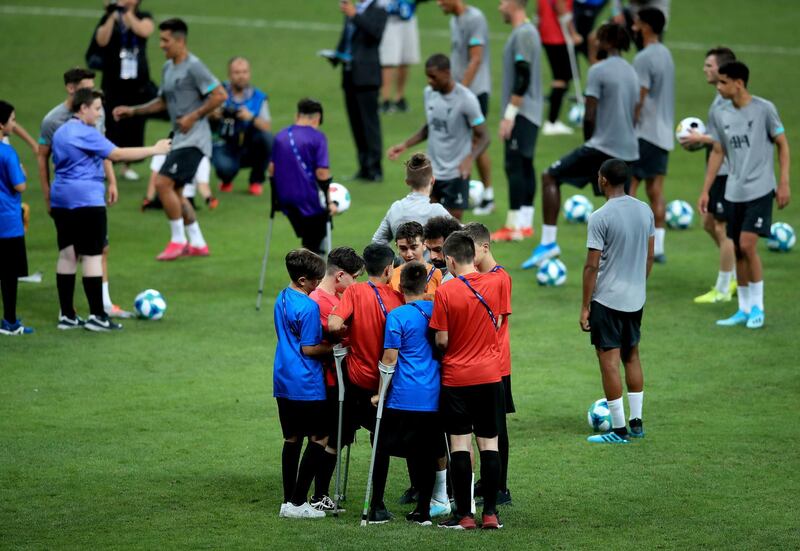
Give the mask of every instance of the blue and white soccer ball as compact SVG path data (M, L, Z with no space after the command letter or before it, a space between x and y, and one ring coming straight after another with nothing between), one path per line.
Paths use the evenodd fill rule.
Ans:
M681 200L673 200L668 203L666 207L666 222L669 227L675 229L685 229L691 226L693 219L694 211L688 202Z
M578 126L582 125L584 116L585 109L583 104L576 103L569 109L568 114L568 122L574 126Z
M561 260L557 258L553 258L546 261L542 264L537 273L537 282L543 286L560 286L564 284L567 277L566 267Z
M589 216L593 211L593 205L589 199L583 195L577 194L570 197L565 201L563 209L566 220L573 223L584 223L588 221Z
M475 179L469 181L469 187L468 191L469 201L469 208L475 208L481 205L485 188L484 184L480 181Z
M767 245L770 250L780 252L787 252L792 249L796 242L796 235L793 229L789 224L782 222L776 222L771 225L770 232L770 236L767 241Z
M594 431L601 432L606 432L611 430L612 426L612 421L610 412L607 401L604 397L591 404L588 410L587 415L588 424Z
M167 306L166 302L163 296L159 291L152 289L148 289L138 294L134 301L134 308L139 318L150 320L159 320L164 316Z
M349 190L341 184L337 183L331 183L329 187L329 198L331 202L336 204L337 208L337 215L345 212L350 208L351 202L351 196Z

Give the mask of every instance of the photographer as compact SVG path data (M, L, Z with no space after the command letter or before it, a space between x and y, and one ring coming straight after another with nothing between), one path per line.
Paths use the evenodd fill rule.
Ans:
M110 112L118 105L134 105L145 103L155 97L157 90L151 83L146 51L147 40L154 30L154 24L151 13L139 11L140 0L115 0L107 4L105 13L96 29L94 37L98 56L92 64L103 73L101 88L105 97L105 108ZM141 147L144 141L145 118L135 118L117 121L110 117L106 121L106 134L109 140L122 147ZM127 180L137 180L139 176L128 163L124 163L122 175Z
M249 60L238 55L230 60L228 66L229 81L222 83L228 95L227 101L213 116L218 122L218 139L213 146L212 163L221 182L219 190L223 192L232 192L234 178L242 167L250 167L249 193L256 196L261 195L272 144L271 123L267 94L251 85L251 72Z

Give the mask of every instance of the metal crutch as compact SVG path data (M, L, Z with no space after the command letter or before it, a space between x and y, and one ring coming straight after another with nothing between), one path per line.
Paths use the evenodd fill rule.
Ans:
M342 363L349 351L348 347L338 344L333 347L333 351L336 373L338 388L338 419L336 469L336 474L334 498L334 507L333 516L338 517L339 507L339 502L343 497L343 493L340 493L341 485L341 455L342 439L343 409L345 393L342 371ZM349 445L348 447L348 460L349 458Z

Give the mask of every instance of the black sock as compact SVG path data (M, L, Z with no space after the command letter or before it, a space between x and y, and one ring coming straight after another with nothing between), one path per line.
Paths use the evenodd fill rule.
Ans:
M548 119L550 123L555 122L558 118L564 96L566 92L566 88L551 88L549 114Z
M76 274L65 274L57 273L56 278L61 314L69 318L75 318L76 314L73 301L74 295L74 290L76 278ZM102 300L102 293L101 295L101 302Z
M413 465L411 471L413 474L412 484L418 489L418 495L417 506L415 510L425 517L429 516L431 499L436 477L436 469L437 463L436 458L431 457L428 449L418 451L409 458L409 462Z
M326 451L320 462L318 470L315 477L315 487L314 496L318 498L330 495L330 482L336 467L336 454L331 454Z
M451 452L451 473L453 484L453 493L455 498L457 515L465 516L471 513L471 495L472 475L470 459L470 454L466 451Z
M508 490L507 481L507 474L509 458L509 442L507 426L505 419L505 414L503 417L498 435L498 448L500 460L500 470L499 487L500 491L506 492Z
M308 492L312 481L318 469L319 463L325 459L321 456L326 454L322 445L309 441L307 445L298 469L297 479L292 496L291 502L297 506L301 505L307 501L308 497Z
M0 282L0 287L2 290L2 294L4 319L12 325L16 323L16 308L18 281L16 276L3 279Z
M614 428L612 429L614 433L621 437L627 437L628 435L628 431L626 426L624 426L620 428Z
M101 319L105 318L106 314L103 306L102 289L102 276L90 277L83 276L82 281L91 314Z
M290 502L297 478L298 466L302 449L302 440L291 442L284 441L282 453L282 467L283 489L283 503Z
M372 483L372 493L370 505L372 510L385 508L384 499L385 490L388 474L390 459L389 454L379 447L375 458L375 462L373 470Z
M480 467L483 490L484 502L483 514L494 514L496 510L497 493L499 484L500 472L500 459L499 452L485 450L480 452L480 459L481 467Z

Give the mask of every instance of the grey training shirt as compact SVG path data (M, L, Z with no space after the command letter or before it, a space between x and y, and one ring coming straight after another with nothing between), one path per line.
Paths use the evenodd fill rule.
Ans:
M713 101L709 108L708 115L708 122L711 118L711 112L715 109L721 105L726 104L730 104L730 100L726 100L717 92ZM727 158L723 157L723 162L718 171L717 176L727 176L729 172L728 163ZM706 162L707 164L711 148L707 148Z
M633 66L638 76L640 87L648 89L639 118L636 136L664 150L671 151L674 147L675 75L675 68L671 54L667 47L659 42L647 46L636 55L633 62Z
M451 37L451 69L453 77L459 82L461 82L469 62L469 48L473 46L482 46L483 52L481 63L469 87L476 95L491 92L489 37L488 24L484 15L479 9L469 5L465 12L458 16L453 16L450 21Z
M601 251L599 270L592 300L596 301L609 308L624 312L635 312L643 307L646 297L647 262L649 239L655 234L654 219L651 208L643 202L627 195L609 200L589 217L588 228L587 248Z
M740 109L730 103L721 105L710 113L708 130L714 141L722 143L729 166L729 172L726 185L725 199L734 202L745 202L760 198L776 189L776 181L774 169L774 140L785 131L774 104L760 97L752 96L750 103Z
M403 199L393 202L372 238L373 243L389 244L393 239L400 225L407 222L414 221L418 222L424 226L429 219L438 216L451 216L447 210L440 204L430 202L430 196L417 192L411 192Z
M172 150L193 147L200 149L206 157L211 157L212 147L210 126L206 117L196 121L188 133L181 132L176 125L176 120L181 117L198 109L204 102L207 95L221 83L196 56L190 53L184 61L176 65L172 60L168 60L163 66L161 87L158 94L166 102L168 112L173 125L174 135L172 145Z
M501 114L509 102L511 97L515 75L515 65L519 60L530 64L530 82L524 95L519 114L538 126L542 126L542 114L543 104L541 70L541 40L538 31L530 22L527 21L513 29L505 45L503 53L503 72L501 102Z
M633 122L634 112L639 96L639 85L636 73L631 65L619 56L612 56L590 67L585 95L598 99L596 123L593 135L585 145L617 158L627 161L639 160L638 144Z
M40 136L38 140L38 144L51 146L53 137L56 131L74 115L64 103L61 103L46 114L42 121L40 129ZM96 121L95 128L103 134L105 134L105 112L102 110L100 118Z

